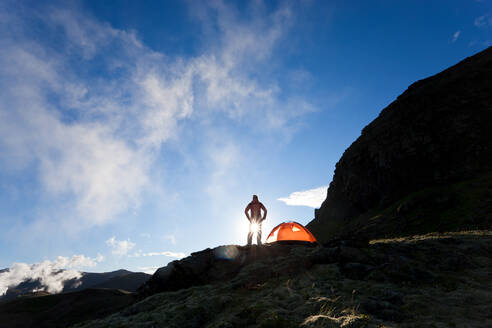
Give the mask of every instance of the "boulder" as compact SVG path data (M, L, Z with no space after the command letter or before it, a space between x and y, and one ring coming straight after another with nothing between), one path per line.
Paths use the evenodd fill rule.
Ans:
M247 246L227 245L196 252L181 260L172 262L156 271L152 277L136 291L141 299L159 292L174 291L195 286L232 280L233 286L242 287L258 284L269 279L274 276L287 275L312 266L310 254L314 249L313 245L292 243L288 244L275 243L260 246L254 245Z

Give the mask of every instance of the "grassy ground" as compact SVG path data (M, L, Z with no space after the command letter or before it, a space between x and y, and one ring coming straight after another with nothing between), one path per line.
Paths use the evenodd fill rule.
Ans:
M67 327L75 323L87 320L106 316L128 306L134 302L134 294L125 291L105 289L89 289L81 291L61 294L32 297L22 297L13 301L4 303L0 303L0 328L47 327Z
M340 258L339 262L317 264L291 275L264 275L265 271L272 270L276 272L288 261L309 257L316 252L322 251L322 247L293 249L288 258L280 258L264 263L254 263L243 268L239 275L231 281L157 294L106 318L79 324L76 328L99 327L265 327L492 327L492 231L470 231L460 233L432 234L372 241L369 247L363 249L339 248ZM251 279L261 275L262 279Z
M386 208L372 210L346 223L342 231L376 238L385 238L400 237L433 232L443 232L492 229L492 171L475 178L460 182L428 188L410 194ZM341 228L337 228L339 234Z

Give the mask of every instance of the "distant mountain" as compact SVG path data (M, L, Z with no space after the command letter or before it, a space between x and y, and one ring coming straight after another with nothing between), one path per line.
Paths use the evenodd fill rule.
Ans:
M485 50L433 76L414 83L392 103L380 113L378 117L362 130L362 134L345 152L337 164L334 176L327 193L327 197L320 209L315 212L315 218L306 226L323 242L340 235L356 235L374 238L402 236L437 231L454 231L466 229L491 229L492 222L492 46Z
M35 281L29 280L21 283L16 286L9 287L6 292L7 293L2 296L0 296L0 301L6 301L10 300L15 299L20 296L30 294L42 287L38 280Z
M120 290L98 289L89 288L80 291L51 295L47 295L43 293L36 293L36 295L22 296L8 302L0 302L0 328L25 328L36 327L40 328L53 327L68 327L75 323L84 321L90 319L100 318L120 310L128 306L134 302L134 294Z
M91 286L91 288L100 288L119 289L134 292L152 276L145 273L138 272L140 273L132 273L125 275L116 276L109 279L101 283Z
M82 278L78 280L69 280L65 281L62 293L84 290L88 288L109 288L125 290L129 292L135 292L137 288L149 279L152 275L140 272L133 272L121 269L113 272L97 273L82 272ZM0 298L1 301L11 300L23 295L27 295L33 293L33 291L39 290L43 287L38 280L25 281L16 286L9 288L4 296ZM1 270L6 272L7 269Z
M66 282L63 292L67 292L89 288L110 288L121 289L133 292L142 284L152 276L141 272L133 272L121 269L116 271L103 273L90 273L84 272L82 278L79 280L70 280Z

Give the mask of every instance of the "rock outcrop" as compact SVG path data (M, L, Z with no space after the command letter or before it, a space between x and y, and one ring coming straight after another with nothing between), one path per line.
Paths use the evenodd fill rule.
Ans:
M259 246L255 245L246 246L232 245L219 246L213 249L208 248L202 251L193 253L188 257L184 259L171 262L166 266L158 269L150 279L137 290L138 294L141 299L160 292L174 291L186 288L225 281L233 279L240 274L242 269L250 264L265 261L273 261L281 258L284 262L281 267L282 271L275 274L279 275L291 272L296 272L308 266L311 261L307 258L300 262L298 258L293 262L289 255L293 249L301 250L314 248L314 245L301 243L293 243L291 244L275 244ZM250 284L255 283L259 276L267 274L269 278L274 273L267 269L262 272L257 272L250 277Z
M356 230L355 225L348 229L343 229L358 217L372 210L384 209L412 193L430 187L443 186L474 178L482 174L492 171L492 47L479 53L436 75L414 83L392 103L380 113L376 119L363 129L361 135L345 152L337 164L333 180L329 187L326 200L315 214L315 219L307 225L318 239L326 240L336 235ZM490 227L492 209L485 216L489 215L485 226ZM362 220L358 226L365 225L367 221ZM485 195L488 200L492 199L489 195Z

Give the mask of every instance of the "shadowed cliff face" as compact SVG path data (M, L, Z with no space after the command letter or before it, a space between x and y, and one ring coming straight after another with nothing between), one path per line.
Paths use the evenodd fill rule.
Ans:
M369 211L377 209L384 209L413 192L419 191L429 187L442 186L473 178L492 170L492 47L491 47L434 76L414 83L390 105L384 109L376 119L363 129L361 136L347 149L337 164L333 180L329 186L327 198L316 213L315 218L307 227L323 242L339 233L348 233L343 227Z

